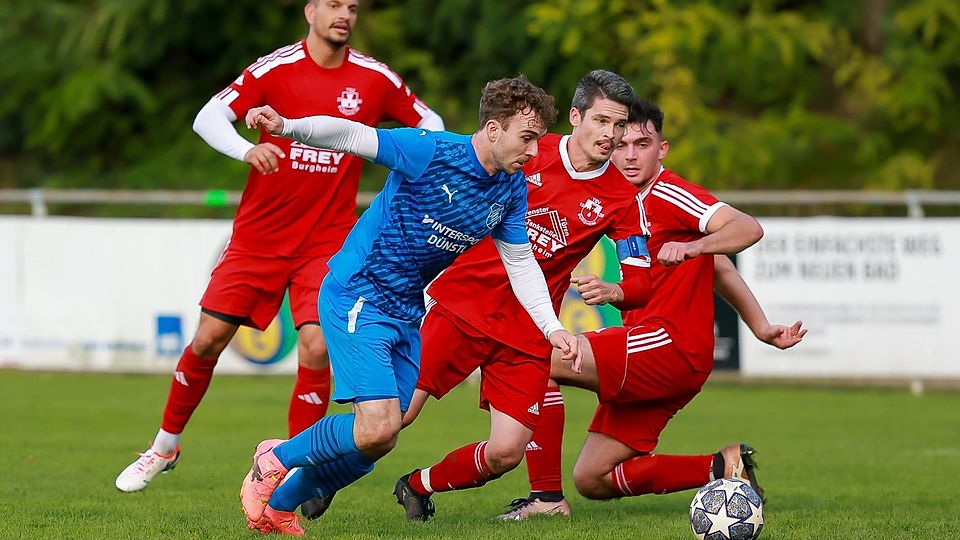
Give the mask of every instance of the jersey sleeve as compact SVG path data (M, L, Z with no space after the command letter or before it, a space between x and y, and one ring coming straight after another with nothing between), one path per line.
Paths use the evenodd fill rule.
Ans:
M725 205L703 187L689 182L678 182L667 180L656 183L649 195L656 197L666 204L673 218L678 221L681 228L702 233L706 232L707 223L717 210Z
M243 118L250 109L264 104L264 86L262 79L254 76L248 67L237 79L213 97L230 107L238 118Z
M397 129L377 129L378 141L377 155L374 162L384 166L409 178L417 178L423 174L433 157L436 149L436 140L432 132L423 129L409 128L399 128Z
M430 110L402 81L399 87L390 86L385 96L385 111L387 116L391 119L410 127L416 127Z
M522 172L518 172L509 180L517 187L512 194L509 207L505 209L504 217L492 232L493 238L512 244L526 244L530 242L527 236L525 218L528 206L527 199L526 178Z
M614 241L624 240L632 236L649 236L650 232L649 225L643 205L641 196L637 194L630 203L625 205L607 232L607 235Z

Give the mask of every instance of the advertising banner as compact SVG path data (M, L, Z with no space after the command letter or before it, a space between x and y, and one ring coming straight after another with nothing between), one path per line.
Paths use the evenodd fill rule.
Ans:
M951 339L960 328L960 286L955 279L960 262L960 219L884 219L814 218L796 219L766 218L761 221L766 234L758 244L741 254L739 268L772 322L789 323L801 319L809 331L803 343L785 353L757 341L744 326L741 330L741 371L746 375L822 377L960 377L960 356Z

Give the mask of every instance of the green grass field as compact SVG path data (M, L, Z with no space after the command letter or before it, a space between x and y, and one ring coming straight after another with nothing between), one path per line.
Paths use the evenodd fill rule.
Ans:
M259 535L245 530L236 495L255 444L261 439L284 435L290 378L217 377L187 431L181 465L139 494L122 494L113 487L114 478L155 433L169 376L50 374L0 371L0 393L3 411L0 444L4 458L0 495L0 538L254 538ZM661 453L709 453L727 443L745 440L759 448L760 476L769 496L763 539L876 538L957 538L960 528L960 394L930 392L917 397L904 390L848 390L708 383L703 393L671 423L661 440ZM595 402L590 394L567 390L566 492L575 512L572 519L545 518L516 523L495 523L490 520L509 500L526 494L526 474L522 468L478 490L436 495L437 517L427 524L406 522L390 492L397 477L416 466L428 466L456 447L485 437L488 417L476 407L476 389L465 385L440 402L430 402L419 422L403 433L395 451L379 463L373 473L339 494L328 514L306 526L308 538L470 538L499 539L536 538L693 538L686 513L693 492L599 503L583 499L574 492L569 475Z

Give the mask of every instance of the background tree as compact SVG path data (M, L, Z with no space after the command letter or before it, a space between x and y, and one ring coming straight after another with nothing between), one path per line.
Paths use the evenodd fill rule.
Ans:
M673 143L670 166L714 188L844 188L849 189L960 188L960 5L952 0L862 0L857 2L744 0L531 0L481 2L474 0L382 0L364 3L353 45L391 65L443 116L452 130L469 131L475 127L477 97L485 81L522 72L557 96L562 111L568 106L575 83L585 72L600 67L617 71L633 82L639 93L659 101L667 114L666 133ZM39 2L12 0L0 6L0 187L241 188L245 167L210 150L189 128L197 110L256 57L306 35L300 0L257 1L85 0ZM362 186L373 190L382 180L383 172L369 167Z

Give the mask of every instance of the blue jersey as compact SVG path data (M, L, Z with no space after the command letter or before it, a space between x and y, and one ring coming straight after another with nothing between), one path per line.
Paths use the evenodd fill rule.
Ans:
M527 206L526 180L522 172L488 174L479 162L468 135L402 128L378 130L379 148L375 162L392 169L384 187L350 233L341 250L328 262L332 276L345 288L358 294L390 316L411 321L424 316L423 289L459 255L488 235L508 243L521 244L528 242L525 221Z

